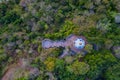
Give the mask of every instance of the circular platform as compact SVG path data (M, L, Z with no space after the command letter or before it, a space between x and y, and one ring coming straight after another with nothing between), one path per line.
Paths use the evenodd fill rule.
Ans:
M51 40L47 39L45 40L43 40L42 43L42 47L45 48L50 48L53 43Z
M79 38L75 40L74 43L74 47L78 49L83 49L85 46L85 40L81 38Z
M86 37L81 36L71 35L67 37L65 41L60 41L62 40L56 41L52 41L48 39L43 40L42 43L42 47L45 48L59 47L64 47L72 49L70 50L77 53L78 52L84 49L85 46L87 42L85 38Z
M84 49L84 48L87 43L86 39L84 38L86 37L81 36L71 35L66 38L66 42L67 46L69 46L71 50L77 53L78 52Z

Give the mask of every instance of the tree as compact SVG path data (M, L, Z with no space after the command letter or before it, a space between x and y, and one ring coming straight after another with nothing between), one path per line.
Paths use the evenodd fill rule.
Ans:
M116 58L112 55L113 54L108 51L104 50L105 51L97 52L93 52L93 54L86 55L84 61L85 59L85 63L86 62L90 65L90 69L87 74L87 78L88 77L93 80L97 79L98 77L100 79L102 75L104 70L110 66L115 64L117 62Z
M88 72L90 68L89 69L89 65L84 62L75 61L75 63L74 61L72 65L71 63L71 65L67 67L67 70L77 75L84 75Z
M53 71L55 66L55 58L49 57L45 60L44 64L46 65L46 70L51 71Z
M6 16L5 15L5 14L7 10L8 6L4 3L0 3L0 9L1 9L0 13L0 17Z
M106 76L104 76L106 80L119 80L120 78L120 62L118 62L118 63L110 67L106 70L104 75Z
M20 16L18 14L17 15L15 11L8 11L10 12L6 12L6 15L0 19L0 24L8 24L13 22L20 18Z

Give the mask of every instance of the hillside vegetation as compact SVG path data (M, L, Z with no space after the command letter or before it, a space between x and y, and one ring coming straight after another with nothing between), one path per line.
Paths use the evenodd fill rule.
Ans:
M1 0L0 3L0 79L7 80L120 80L120 23L120 0ZM87 40L88 43L85 48L86 55L84 56L82 55L84 52L79 53L73 56L69 55L61 59L59 57L65 48L57 48L43 49L41 45L42 40L46 39L57 40L62 40L71 34L74 34L78 36L84 36ZM6 78L7 79L3 79L3 77ZM6 77L4 76L9 75ZM11 73L11 75L8 74ZM8 77L11 76L11 78Z

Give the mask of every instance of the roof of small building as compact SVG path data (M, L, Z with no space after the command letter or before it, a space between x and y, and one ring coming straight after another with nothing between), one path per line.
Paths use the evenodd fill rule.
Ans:
M75 48L79 49L83 49L85 45L85 40L84 40L81 38L77 38L74 42L74 44Z
M42 47L46 49L46 48L59 47L69 47L72 51L77 52L78 52L84 49L85 45L86 45L86 41L85 37L81 36L77 36L72 34L66 38L66 40L53 41L49 39L46 39L42 41Z

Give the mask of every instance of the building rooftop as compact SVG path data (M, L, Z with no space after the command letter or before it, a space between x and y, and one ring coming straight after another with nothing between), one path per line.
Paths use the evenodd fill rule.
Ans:
M54 41L47 39L43 40L42 43L42 47L46 49L48 48L59 47L65 47L65 49L68 48L75 53L79 53L82 49L83 50L87 42L86 41L85 37L81 36L77 36L72 34L70 35L64 40ZM66 49L63 53L64 54L60 56L66 56L64 55L68 54L68 50L66 53Z
M85 40L84 40L81 38L77 38L74 42L74 47L78 49L83 49L85 46Z

